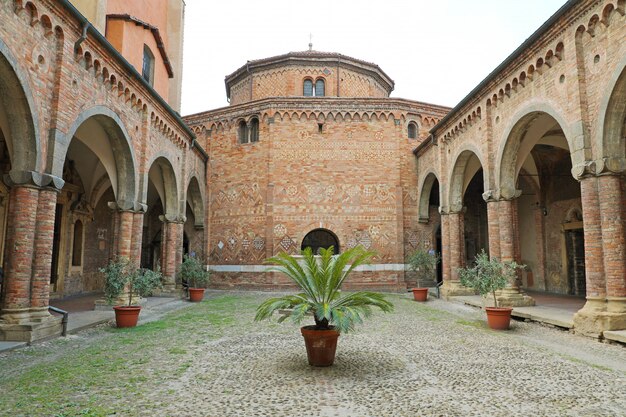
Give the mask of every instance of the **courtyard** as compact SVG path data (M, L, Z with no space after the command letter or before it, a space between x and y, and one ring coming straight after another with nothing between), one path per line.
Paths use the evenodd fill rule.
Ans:
M623 346L605 344L540 324L514 321L509 331L498 332L487 329L481 310L460 304L433 299L426 303L414 303L407 294L388 294L396 309L392 314L376 314L355 332L340 336L335 365L329 368L313 368L308 365L300 330L289 322L253 322L255 309L270 293L209 291L203 303L189 304L179 300L170 304L156 320L131 329L117 329L108 324L32 346L0 354L0 416L286 416L290 417L341 416L626 416L626 350Z

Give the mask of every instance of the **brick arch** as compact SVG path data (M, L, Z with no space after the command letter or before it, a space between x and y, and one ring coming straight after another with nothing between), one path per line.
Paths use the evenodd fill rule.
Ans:
M458 151L454 159L453 167L449 174L449 179L448 206L453 211L457 211L461 209L463 205L463 196L469 182L474 175L478 170L472 173L468 176L466 172L470 161L473 155L478 159L480 166L483 170L484 179L483 186L486 190L489 186L489 171L480 151L476 148L470 145L466 145Z
M27 73L20 68L17 61L4 42L0 38L0 105L4 108L0 121L7 143L11 160L11 172L13 177L22 173L40 171L41 165L41 150L39 126L39 120L34 102L32 91L29 86Z
M521 151L525 154L520 156L520 148L527 129L534 121L538 117L542 115L548 115L558 123L564 134L569 148L573 166L580 165L583 158L581 153L576 151L573 145L573 134L569 126L559 112L550 103L544 102L542 103L533 103L522 108L515 114L500 141L495 170L496 187L500 190L500 195L505 198L513 198L516 191L516 179L523 163L533 147L532 143L526 143Z
M605 94L600 106L598 129L598 134L595 139L597 152L596 159L605 159L609 169L613 171L621 172L626 171L625 161L626 157L626 132L624 127L626 124L626 55L611 78Z
M204 196L202 184L197 175L192 175L188 182L186 190L186 202L188 202L191 208L194 215L195 221L195 226L203 226L205 214L204 213Z
M109 140L108 144L113 156L113 161L108 161L102 154L99 149L95 148L89 144L85 143L100 159L106 170L112 183L118 206L123 209L135 209L137 190L137 174L135 153L130 141L130 136L121 118L112 110L104 106L95 106L81 113L70 127L66 136L57 131L54 145L49 148L56 149L53 156L52 169L52 174L62 179L65 160L70 145L79 128L86 122L90 120L96 121L106 133Z
M440 183L439 178L435 172L430 169L425 176L421 184L420 188L418 204L418 218L420 221L425 220L429 220L429 199L431 191L435 181ZM440 194L441 192L441 185L440 187Z
M148 183L152 181L159 194L163 207L163 211L168 219L173 220L185 215L184 214L184 205L181 209L179 202L179 194L178 190L180 189L177 176L169 157L163 152L153 156L152 160L148 163L149 168L145 175L143 195L143 201L147 201L148 187Z

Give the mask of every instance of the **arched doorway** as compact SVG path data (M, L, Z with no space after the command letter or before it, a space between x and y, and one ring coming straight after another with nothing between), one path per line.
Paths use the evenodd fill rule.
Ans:
M184 219L180 212L178 186L177 178L172 163L164 156L159 156L154 159L145 179L145 198L147 209L143 225L144 229L141 254L142 267L152 269L161 268L164 276L166 291L174 291L176 271L182 261L183 235L183 223Z
M186 219L184 227L184 233L186 237L186 246L183 253L193 253L199 259L204 262L205 261L204 248L204 205L199 180L195 176L189 181L186 192L186 202L185 206L186 212Z
M561 125L554 116L546 111L532 111L520 118L514 125L509 134L500 166L500 187L503 192L517 196L513 201L517 221L514 245L517 261L527 265L520 278L521 286L528 289L581 296L585 296L584 234L580 185L572 175L572 156L570 152L570 144Z
M459 154L452 173L452 180L450 188L450 211L459 216L459 225L461 236L461 264L473 263L476 255L482 251L489 252L487 205L483 197L486 182L482 162L476 153L470 150L465 150Z
M65 183L57 199L55 220L51 277L51 295L57 297L75 294L101 291L104 285L102 274L99 272L116 254L116 209L123 205L128 207L134 201L135 189L135 175L134 160L127 134L116 114L105 108L95 108L78 116L66 151L61 175Z
M340 251L339 241L336 235L332 232L326 229L315 229L306 234L302 241L301 250L303 250L308 247L310 247L314 254L318 254L320 248L328 249L332 246L334 249L334 253L338 254Z
M441 233L441 217L439 213L440 199L440 191L439 180L433 172L427 174L422 185L419 200L419 222L417 239L413 242L409 242L412 250L420 249L429 250L434 249L437 253L441 255L442 248ZM438 283L442 281L442 264L440 261L437 266L436 279Z

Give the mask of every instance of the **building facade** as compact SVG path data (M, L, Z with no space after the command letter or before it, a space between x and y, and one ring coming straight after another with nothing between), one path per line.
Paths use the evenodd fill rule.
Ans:
M250 61L225 78L230 106L179 118L184 2L180 0L136 0L8 0L0 3L0 257L3 278L0 289L0 340L35 340L61 333L61 322L47 312L50 299L101 291L104 283L98 269L117 256L131 257L138 266L163 269L166 291L176 291L176 272L186 251L202 257L213 271L212 285L219 288L288 288L290 284L277 274L267 272L263 260L280 252L296 254L304 247L334 246L339 251L359 245L377 252L373 265L358 270L347 286L400 291L412 285L413 277L404 270L405 257L417 248L434 249L442 254L440 277L445 297L470 293L459 283L458 268L468 264L479 251L527 265L515 281L498 295L503 305L533 305L527 290L587 297L585 306L574 316L575 332L596 337L606 330L626 329L626 41L624 0L570 0L453 109L389 96L395 84L379 66L340 54L311 50Z
M177 76L174 64L167 65L164 57L180 56L180 45L167 36L167 28L159 28L162 46L155 45L157 26L170 19L147 7L121 17L118 8L124 2L108 1L107 38L97 25L92 25L69 1L47 0L30 1L12 0L0 2L0 167L3 177L0 187L0 253L3 269L0 303L0 340L34 340L61 333L61 319L49 315L49 299L68 295L102 291L102 277L98 270L116 256L130 257L139 265L163 268L167 290L174 290L176 267L182 259L183 243L203 248L205 170L206 154L195 140L195 136L171 107L179 105L175 95L171 106L164 97L171 96L169 70Z
M394 82L376 65L339 54L308 50L249 62L226 78L226 89L231 106L185 117L209 154L208 210L209 215L208 262L213 272L212 285L222 287L250 287L277 288L290 284L278 274L265 272L264 259L282 252L297 254L305 246L333 246L340 250L360 245L377 253L373 264L355 274L346 285L352 287L394 290L406 289L404 262L407 253L420 245L432 246L431 237L418 235L416 162L410 151L428 134L428 130L448 112L448 108L407 100L389 98Z
M534 300L519 289L585 296L587 302L574 318L575 331L597 337L605 330L626 329L626 41L624 1L569 1L432 129L430 139L416 149L420 220L426 224L440 224L442 229L444 294L448 296L469 293L459 283L458 268L469 263L477 251L484 249L491 255L506 260L515 260L526 265L518 280L500 293L501 304L517 306L534 304ZM432 202L433 188L439 193L437 201Z

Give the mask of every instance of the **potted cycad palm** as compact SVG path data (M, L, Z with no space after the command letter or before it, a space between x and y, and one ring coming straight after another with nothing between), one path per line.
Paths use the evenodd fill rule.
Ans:
M196 302L202 301L203 297L204 297L205 287L209 280L209 272L205 270L201 262L194 256L185 255L184 260L181 266L181 278L184 284L188 285L189 301Z
M460 281L462 285L475 289L480 294L484 297L490 293L493 297L494 307L485 307L489 327L496 330L505 330L509 328L512 308L508 307L499 307L496 291L505 288L507 284L515 279L516 275L516 270L525 267L513 261L502 262L495 258L490 258L483 249L475 258L475 266L459 269Z
M268 299L257 308L256 321L268 318L277 310L292 309L291 314L282 316L280 322L289 317L296 323L300 323L307 315L312 315L316 325L305 326L301 328L307 350L308 363L313 366L331 366L334 361L338 335L354 330L355 324L360 323L372 314L372 307L376 307L385 312L392 311L393 305L380 294L373 292L357 292L344 295L340 290L342 285L353 270L359 266L368 263L374 254L358 246L335 256L333 246L327 249L320 249L320 256L315 256L310 248L306 248L299 259L283 252L265 262L277 265L269 269L282 272L303 290L297 294Z
M410 269L416 273L417 277L417 287L411 289L413 293L415 301L426 301L428 294L428 288L422 287L421 284L421 280L424 279L432 278L441 257L432 250L426 251L426 250L419 248L408 256L407 262Z
M136 326L141 308L141 306L133 303L139 298L149 295L152 290L161 287L162 275L160 270L153 271L148 269L142 269L136 268L130 260L126 258L119 258L110 262L105 268L101 268L100 272L104 273L105 281L104 294L109 304L120 303L125 303L122 305L119 304L113 307L116 318L116 324L119 328Z

